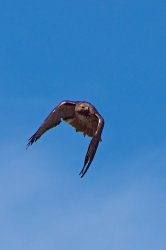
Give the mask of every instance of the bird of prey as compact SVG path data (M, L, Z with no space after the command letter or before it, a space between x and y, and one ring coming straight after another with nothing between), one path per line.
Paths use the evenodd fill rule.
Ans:
M98 145L101 140L101 135L104 125L104 120L102 116L101 116L93 105L88 102L82 101L62 101L59 105L54 108L44 121L36 132L33 136L29 138L29 143L28 141L27 147L31 145L35 142L48 130L60 124L61 120L63 120L68 123L75 128L76 132L80 131L81 132L85 135L87 135L92 138L87 151L84 162L84 165L80 173L81 177L83 177L87 171L95 155Z

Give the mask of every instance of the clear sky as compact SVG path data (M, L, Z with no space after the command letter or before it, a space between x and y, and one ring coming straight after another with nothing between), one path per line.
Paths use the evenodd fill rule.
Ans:
M0 249L5 250L145 250L165 250L166 218L166 112L166 2L150 0L89 0L79 1L73 0L49 1L37 0L21 1L1 0L0 5L0 105L1 120L0 125L1 134L0 153ZM48 114L63 99L74 100L86 100L94 104L105 120L105 127L100 145L91 167L83 179L79 177L90 138L84 138L80 132L76 134L73 128L63 123L55 129L48 132L33 146L26 150L27 140L35 131Z

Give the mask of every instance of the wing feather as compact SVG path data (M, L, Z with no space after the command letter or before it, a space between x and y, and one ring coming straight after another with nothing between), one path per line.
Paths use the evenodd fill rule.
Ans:
M101 140L101 135L104 125L104 119L99 114L95 113L95 114L98 118L98 126L96 132L89 145L86 156L85 157L84 165L80 173L81 177L82 178L85 174L90 166L93 159L97 150L99 143Z
M29 138L29 143L28 141L27 147L31 145L35 142L48 130L54 127L55 127L60 124L61 120L61 118L64 119L66 119L74 117L75 113L75 108L76 102L68 101L62 101L58 106L54 108L44 121L36 132L36 133L32 135L33 136Z

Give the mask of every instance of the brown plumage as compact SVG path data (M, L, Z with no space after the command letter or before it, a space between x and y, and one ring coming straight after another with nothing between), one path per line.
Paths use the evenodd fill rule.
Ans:
M92 139L89 145L85 159L83 168L82 169L80 173L81 177L83 177L87 171L93 159L97 149L98 145L101 140L101 135L104 125L104 120L93 105L87 102L75 101L62 101L59 105L52 110L52 111L44 121L36 132L29 140L27 147L31 145L35 142L48 130L60 124L61 120L61 119L65 121L75 128L77 132L79 131L84 133L82 134L92 137Z

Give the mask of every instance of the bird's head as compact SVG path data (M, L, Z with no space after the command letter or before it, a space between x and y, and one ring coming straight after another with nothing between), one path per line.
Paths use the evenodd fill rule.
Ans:
M76 106L76 112L82 115L88 115L89 113L89 105L86 103L82 103Z

